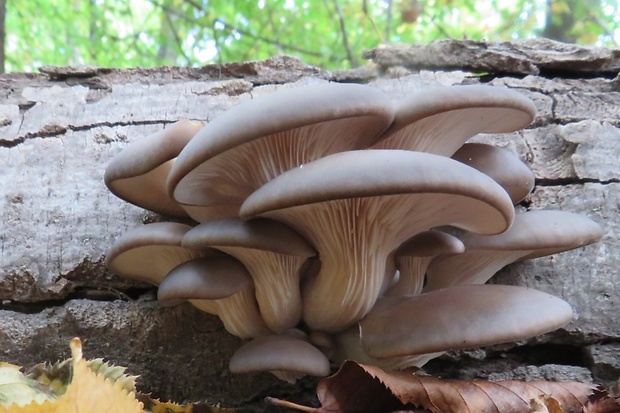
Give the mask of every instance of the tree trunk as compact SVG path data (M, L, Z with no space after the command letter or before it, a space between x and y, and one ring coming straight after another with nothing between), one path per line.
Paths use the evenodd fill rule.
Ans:
M6 58L5 54L6 42L6 0L0 0L0 74L5 72L5 62Z
M516 152L537 174L537 187L524 203L531 209L559 209L587 215L603 226L608 233L599 243L573 251L511 266L498 274L498 282L535 287L566 299L580 316L563 330L521 344L449 355L429 365L429 370L449 374L448 364L462 368L464 374L481 376L498 371L515 375L532 365L563 364L565 369L538 366L534 373L558 378L579 375L604 380L620 371L616 358L612 364L604 356L614 349L605 343L620 338L620 293L616 270L620 267L620 225L617 218L620 201L620 146L618 81L603 77L575 79L579 74L563 77L495 75L472 77L458 70L414 73L403 67L381 66L382 77L367 69L330 73L306 66L292 58L279 57L260 62L203 67L117 70L85 68L42 68L43 74L4 74L0 87L5 98L0 108L1 208L4 217L0 224L0 360L27 366L68 356L68 341L76 335L83 339L86 357L104 357L140 376L140 388L164 399L220 401L225 406L244 406L263 412L262 396L270 395L307 403L316 381L308 378L295 386L284 384L267 374L233 376L227 371L228 359L241 342L225 332L219 320L187 305L164 309L156 303L154 289L117 278L104 267L105 254L115 238L129 229L162 218L115 198L106 190L101 177L107 164L127 143L144 137L183 117L207 121L242 101L273 92L281 88L328 81L368 83L396 99L423 87L487 82L516 89L533 99L539 110L532 127L519 133L479 137ZM566 74L577 66L566 66Z

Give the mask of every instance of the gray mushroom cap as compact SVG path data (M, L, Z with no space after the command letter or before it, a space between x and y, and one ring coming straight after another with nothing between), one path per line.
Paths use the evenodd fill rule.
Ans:
M254 295L254 287L250 275L242 264L234 258L227 256L213 256L186 262L176 267L169 272L161 283L158 293L158 301L163 304L176 303L183 300L187 300L199 308L218 315L229 333L245 339L271 333L261 317Z
M229 363L229 368L232 373L247 373L264 371L301 373L303 375L319 376L320 377L328 375L330 371L329 361L324 354L305 339L295 334L279 334L259 337L245 344L235 352Z
M413 295L421 293L424 283L425 276L428 266L435 257L442 256L449 256L459 254L465 251L465 247L462 241L456 237L447 233L435 230L419 233L401 245L395 253L395 258L399 274L398 281L386 291L384 295Z
M181 206L169 197L166 188L167 179L174 160L187 144L202 127L202 123L195 122L185 119L179 121L156 133L131 143L120 152L112 161L105 170L104 181L109 190L118 197L133 204L155 212L171 215L186 217L187 213Z
M181 300L199 299L212 300L217 300L228 297L237 292L253 284L248 272L242 264L233 258L225 256L213 256L215 257L200 258L185 262L172 270L160 283L158 291L158 302L164 305Z
M310 328L331 333L339 331L358 320L369 311L380 292L385 276L388 255L404 241L418 233L440 225L452 225L482 233L497 233L506 230L512 221L514 209L506 192L488 176L448 158L420 152L392 150L365 150L335 154L304 165L279 176L253 193L241 207L241 217L246 218L258 215L282 221L294 228L317 248L321 261L321 269L316 277L308 280L302 285L303 318Z
M128 231L116 240L108 252L106 259L106 265L114 273L121 276L149 283L157 286L168 272L181 263L197 258L212 254L214 250L208 249L199 251L185 248L180 245L185 234L192 227L183 224L166 222L148 224Z
M392 102L377 89L362 85L329 83L282 90L241 104L220 115L205 126L182 152L170 173L167 187L171 197L182 204L210 206L227 205L239 207L250 193L282 172L332 153L348 150L366 148L389 126L393 118Z
M430 291L458 284L482 284L492 277L499 270L512 262L549 255L585 246L600 239L604 232L598 224L586 217L565 211L545 210L532 210L515 216L514 222L510 229L501 234L489 236L467 233L462 236L466 251L460 255L433 260L427 269L428 282L424 290Z
M334 350L331 359L336 363L340 364L347 360L354 360L358 363L376 366L386 371L393 370L398 370L411 367L421 367L429 361L445 353L444 351L430 354L420 354L381 358L372 357L368 355L362 345L360 326L358 322L345 330L334 335Z
M479 143L466 143L451 157L488 175L502 186L507 191L515 205L525 198L529 194L533 188L535 183L535 175L519 158L510 151L490 145Z
M360 322L362 346L369 356L379 358L397 357L484 346L529 338L559 328L572 320L573 314L571 307L561 299L540 291L522 287L502 285L462 285L408 297L383 297L366 317Z
M427 152L446 156L450 156L464 143L470 138L479 133L501 133L519 130L529 125L535 117L536 109L532 101L520 93L506 88L481 85L427 88L413 94L397 103L394 121L390 127L372 147L378 149L403 149Z
M300 270L308 258L315 256L316 252L308 242L292 229L282 223L266 219L258 219L247 221L232 218L204 222L186 233L183 240L183 245L188 248L197 249L208 247L216 248L236 258L244 264L254 281L256 296L262 316L269 327L276 332L281 332L296 326L300 322L302 307L300 292Z

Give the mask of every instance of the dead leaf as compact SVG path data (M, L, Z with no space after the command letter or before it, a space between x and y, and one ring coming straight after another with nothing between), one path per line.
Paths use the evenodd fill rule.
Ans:
M594 385L575 382L553 382L543 381L525 382L512 380L497 382L478 380L469 381L455 380L444 380L434 377L417 375L409 370L387 373L376 367L357 364L352 361L346 361L335 375L322 379L317 388L317 394L321 404L321 408L311 408L273 399L268 400L273 404L280 405L312 413L378 413L420 409L434 413L571 413L594 412L593 408L604 399L594 400L591 397L601 393L601 388ZM616 400L616 409L620 408ZM614 410L602 410L607 413Z

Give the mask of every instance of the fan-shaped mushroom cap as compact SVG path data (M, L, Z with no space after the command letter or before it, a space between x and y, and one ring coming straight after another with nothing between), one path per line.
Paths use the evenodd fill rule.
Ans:
M427 267L434 258L438 256L449 256L462 253L466 250L461 240L452 235L439 231L432 230L420 233L411 238L399 247L395 254L395 258L400 275L397 282L386 291L385 295L415 295L421 293L423 286Z
M533 188L535 183L535 175L519 158L510 151L490 145L478 143L466 143L451 157L488 175L501 185L508 193L515 205L525 198L529 194Z
M250 275L242 264L234 258L226 256L214 256L186 262L172 269L160 284L158 295L158 301L165 305L183 300L189 300L192 304L199 303L197 307L201 309L205 308L205 301L210 302L206 308L220 317L227 331L234 335L244 339L271 333L260 316L254 295L254 287Z
M490 86L471 85L467 86L440 87L424 89L398 102L394 122L373 147L377 149L405 149L433 153L450 157L468 138L480 133L499 133L516 131L529 125L534 118L536 109L532 101L521 94L510 89Z
M458 284L483 284L503 267L515 261L539 257L581 247L597 241L603 234L602 228L595 222L585 217L565 211L536 210L516 215L513 225L504 233L491 236L467 233L462 238L466 251L460 255L433 260L427 269L427 284L424 291L430 291Z
M236 258L244 264L254 281L256 296L262 316L269 327L276 332L282 332L297 325L301 319L300 270L305 261L316 254L312 246L296 232L282 223L266 219L246 221L231 218L204 222L186 233L182 243L186 248L197 249L208 247L216 248Z
M489 234L502 232L507 229L512 221L514 209L505 191L488 176L446 157L409 151L387 150L368 150L340 153L323 158L282 174L253 193L242 206L241 213L243 219L259 215L285 222L305 237L318 250L322 265L318 275L302 284L303 318L310 328L331 333L340 331L357 321L369 311L380 291L385 275L388 254L404 241L418 233L440 225L452 225L468 230Z
M539 291L522 287L502 285L468 285L453 287L409 297L384 297L379 300L371 312L360 322L362 346L369 356L379 358L395 357L483 346L524 339L557 329L573 319L572 308L561 299Z
M106 259L106 265L111 271L120 276L150 283L157 286L168 272L181 263L197 258L212 254L214 250L210 249L200 251L187 249L181 246L182 238L191 226L177 223L162 222L149 224L130 230L117 239L109 250Z
M166 181L174 160L185 146L202 127L202 123L195 122L185 119L177 122L165 129L149 136L131 143L113 159L105 171L104 180L109 190L118 197L133 204L155 212L177 216L187 217L187 213L180 205L169 197L166 188Z
M235 352L229 363L229 368L232 373L247 373L264 371L279 372L290 372L297 373L301 376L305 375L318 376L322 377L328 375L330 371L329 361L324 354L305 339L295 334L280 334L258 337L245 344Z
M204 127L180 155L169 176L168 190L171 197L181 203L191 205L215 206L228 204L237 208L251 192L283 172L331 153L367 147L389 126L393 118L392 105L388 98L379 91L368 86L348 84L324 84L285 90L240 104L216 118Z
M354 360L358 363L373 365L379 367L384 370L397 370L412 367L421 367L432 359L438 357L445 352L440 352L428 354L420 354L394 357L384 358L377 358L369 356L364 349L362 345L360 327L358 322L344 331L339 333L334 336L335 344L335 350L331 358L333 362L340 364L347 360Z

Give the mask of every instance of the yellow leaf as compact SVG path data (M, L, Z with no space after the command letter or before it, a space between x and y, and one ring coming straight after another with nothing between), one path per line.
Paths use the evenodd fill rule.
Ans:
M123 389L123 383L118 381L113 383L101 374L97 374L88 367L87 363L82 357L82 347L79 339L75 338L70 343L72 355L73 377L65 393L54 401L46 401L41 404L35 402L21 407L13 405L9 407L0 406L0 413L137 413L143 413L142 403L138 402L133 393Z
M0 362L0 405L9 406L14 404L25 405L34 401L41 403L49 399L54 399L53 395L38 387L36 382L25 377L21 372L19 367L8 363Z

